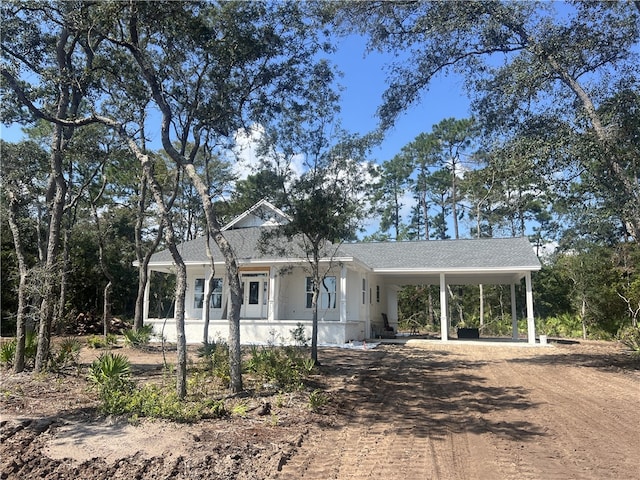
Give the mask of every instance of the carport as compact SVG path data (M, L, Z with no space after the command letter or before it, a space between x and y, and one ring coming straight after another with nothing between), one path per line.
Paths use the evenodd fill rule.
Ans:
M447 293L449 285L509 285L511 294L512 338L518 340L518 322L516 306L516 287L524 278L528 344L535 344L536 337L533 308L533 290L531 272L540 270L541 266L529 240L524 237L498 239L494 238L458 240L345 244L340 249L355 256L370 268L370 272L383 280L387 291L396 292L402 287L408 285L438 285L441 309L441 339L445 342L449 340L448 299ZM392 294L389 303L389 314L397 316L397 295Z

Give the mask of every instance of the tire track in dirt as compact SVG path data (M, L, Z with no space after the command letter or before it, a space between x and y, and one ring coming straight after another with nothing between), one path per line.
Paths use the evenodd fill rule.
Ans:
M375 359L370 368L359 373L358 384L347 388L345 404L353 408L353 412L337 430L314 433L324 437L320 442L311 439L303 444L292 460L283 468L279 478L328 479L401 478L405 479L424 478L462 479L467 478L464 460L468 455L468 443L446 425L446 420L442 414L436 418L431 411L435 398L449 395L440 385L442 380L435 382L428 377L429 371L425 367L402 371L402 365L406 359L405 354L391 350L383 350L384 354ZM319 451L319 444L324 445L324 450ZM327 463L331 463L331 469L327 468ZM349 461L340 461L341 457Z
M569 478L596 479L640 478L640 470L635 463L635 475L629 476L629 472L633 472L635 459L634 447L628 443L618 442L617 438L634 438L640 440L636 425L624 420L620 412L638 411L638 395L634 403L633 388L625 376L574 365L569 357L560 365L548 364L559 359L552 349L534 356L526 354L517 358L497 360L485 373L489 381L505 385L516 382L527 390L529 401L536 407L530 411L514 411L509 420L513 422L529 421L536 424L541 434L530 438L512 437L496 434L487 435L487 441L493 445L495 466L498 478L513 479L559 480ZM600 392L592 386L602 384L603 388Z
M348 415L341 415L334 429L318 430L303 444L282 469L278 478L332 479L470 479L539 480L640 478L635 449L640 439L635 419L640 418L638 376L575 365L575 357L549 349L430 345L426 348L402 347L382 347L371 359L370 367L363 366L336 397Z

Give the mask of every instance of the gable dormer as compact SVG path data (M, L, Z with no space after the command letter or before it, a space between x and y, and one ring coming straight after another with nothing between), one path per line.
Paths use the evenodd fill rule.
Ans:
M290 221L290 217L285 213L266 200L264 198L246 211L241 214L222 228L223 231L247 228L277 226L285 224Z

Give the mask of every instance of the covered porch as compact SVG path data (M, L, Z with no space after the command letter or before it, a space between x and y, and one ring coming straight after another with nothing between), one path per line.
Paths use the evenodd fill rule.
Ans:
M398 293L402 287L410 285L433 285L439 287L440 323L440 341L449 342L458 338L452 336L449 299L449 286L470 285L509 285L510 289L511 323L511 341L521 343L518 326L520 319L518 315L516 286L521 284L524 278L524 295L525 315L527 330L526 342L531 345L536 344L536 335L533 308L533 289L531 275L531 270L513 269L494 269L482 271L478 269L435 271L417 271L380 269L376 271L384 280L389 293L388 315L392 322L397 324L398 318ZM499 339L503 341L509 339Z

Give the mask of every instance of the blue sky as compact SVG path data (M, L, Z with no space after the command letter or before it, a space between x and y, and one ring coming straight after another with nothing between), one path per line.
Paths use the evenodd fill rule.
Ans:
M343 127L350 131L364 134L375 129L377 125L376 111L382 100L382 96L387 86L385 65L393 59L392 55L373 52L365 55L366 41L357 35L340 40L337 53L331 59L345 75L340 82L346 88L342 93L342 115ZM393 129L387 132L381 145L372 152L373 159L380 163L393 157L405 145L410 142L420 133L430 131L432 126L447 117L465 118L470 115L469 108L470 102L464 90L461 77L436 77L429 91L424 92L420 103L413 106L399 117Z
M373 52L365 55L365 39L356 36L339 39L338 50L330 59L344 75L339 82L343 86L341 107L342 127L351 132L365 134L375 129L377 125L376 111L382 100L382 95L387 87L385 65L393 59L392 55ZM405 145L414 139L419 133L429 131L433 125L448 117L463 118L469 116L469 101L465 94L460 77L435 78L431 89L424 94L420 103L412 106L409 110L400 116L394 128L387 132L381 145L373 150L371 159L380 163L393 157ZM0 137L7 141L19 141L23 135L20 127L16 125L8 127L1 125L0 130Z

